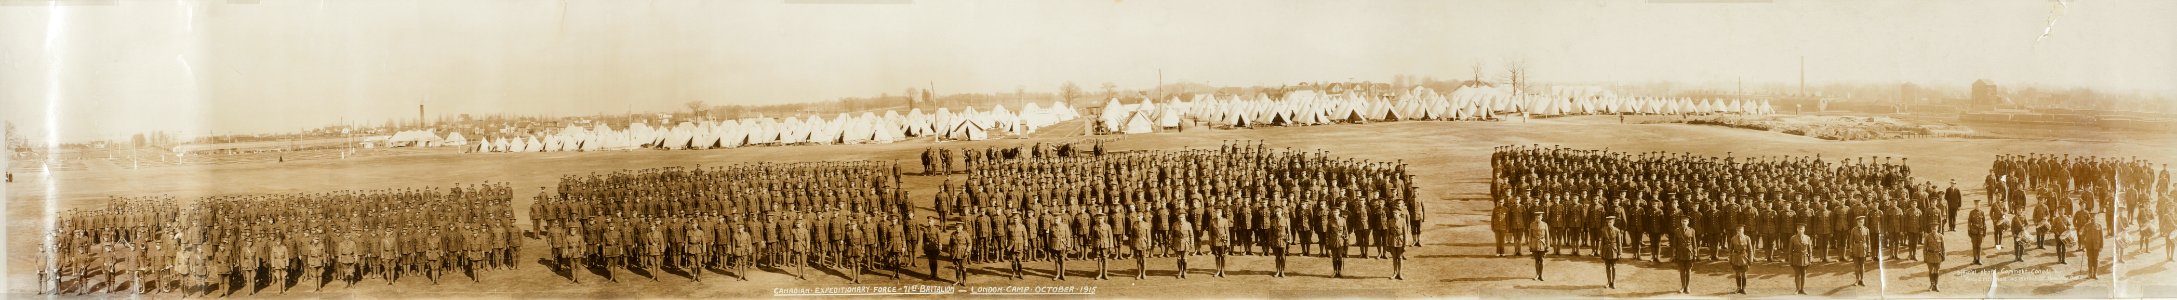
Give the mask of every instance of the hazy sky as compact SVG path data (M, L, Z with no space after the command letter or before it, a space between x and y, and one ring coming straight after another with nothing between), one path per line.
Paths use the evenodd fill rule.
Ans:
M1698 3L1626 1L916 1L885 5L844 1L123 1L108 4L48 6L33 0L0 3L0 115L37 135L76 140L161 129L187 134L288 131L346 121L370 124L414 116L417 103L428 103L432 116L465 113L563 114L680 110L683 102L699 100L714 104L770 104L900 92L934 82L940 92L1050 91L1069 80L1091 89L1106 81L1132 88L1152 86L1161 67L1167 80L1243 85L1355 79L1385 81L1399 73L1465 79L1476 62L1494 74L1505 59L1524 59L1537 81L1699 81L1796 82L1800 56L1806 57L1809 83L1905 81L1962 86L1978 77L2012 83L2170 93L2177 78L2177 1L1910 1L1779 1L1775 3Z

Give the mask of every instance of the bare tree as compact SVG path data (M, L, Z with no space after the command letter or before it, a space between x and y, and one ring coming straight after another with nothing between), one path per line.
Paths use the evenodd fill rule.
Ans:
M1083 92L1079 86L1073 82L1069 81L1062 84L1060 88L1060 95L1065 104L1069 106L1072 105L1071 101L1075 98L1081 97Z
M1480 61L1476 61L1473 65L1469 66L1472 73L1472 82L1478 83L1482 82L1481 79L1483 76L1484 63Z
M1504 70L1505 74L1500 78L1500 81L1510 85L1516 91L1524 91L1527 77L1526 67L1523 60L1508 59L1504 66Z
M1104 91L1105 96L1108 98L1116 98L1118 94L1116 84L1109 82L1104 82L1101 86Z
M688 108L691 112L691 118L701 117L708 106L701 100L691 101L684 103L684 106Z
M906 105L911 109L915 107L916 99L919 94L915 88L910 87L905 90Z

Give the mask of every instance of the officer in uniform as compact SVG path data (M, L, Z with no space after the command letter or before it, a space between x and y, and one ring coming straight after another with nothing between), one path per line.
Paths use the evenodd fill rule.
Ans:
M110 274L125 274L130 282L129 286L139 295L142 291L142 283L141 272L138 267L139 263L137 259L138 251L134 242L120 242L114 244L116 248L110 254L115 256L111 259L114 263ZM120 282L111 281L113 275L109 275L109 282L115 283L114 287L118 289ZM244 283L248 285L248 278L245 278Z
M1146 216L1139 214L1134 214L1134 224L1130 227L1134 232L1130 237L1133 243L1134 258L1137 262L1137 279L1146 279L1146 260L1147 254L1152 245L1151 241L1152 233L1151 225Z
M1971 250L1973 265L1982 265L1982 242L1988 231L1986 214L1983 209L1970 209L1967 224Z
M326 267L331 266L326 262L330 259L326 250L326 246L321 238L316 236L317 230L304 231L305 247L305 263L307 266L304 278L313 279L319 279L320 283L316 290L321 290L323 286L327 283L323 276L327 273ZM197 245L191 245L191 249L195 249ZM201 276L202 272L197 272L198 275Z
M1096 210L1095 217L1095 279L1100 280L1110 280L1110 266L1107 262L1113 249L1118 247L1119 239L1113 235L1110 226L1110 215L1105 215L1101 208Z
M1787 245L1786 260L1794 268L1795 290L1802 295L1806 294L1805 290L1806 270L1813 260L1814 246L1813 238L1807 234L1807 224L1796 224L1795 234L1789 238ZM1939 239L1939 235L1928 235L1934 238Z
M336 248L339 256L339 268L342 273L341 279L351 287L358 280L361 266L358 265L359 257L359 246L357 242L356 229L351 229L350 232L341 236Z
M291 254L287 242L275 234L275 238L269 243L268 258L266 262L269 266L274 284L280 285L282 295L288 288L286 282L290 269Z
M1726 255L1732 268L1736 288L1733 293L1738 294L1746 294L1747 277L1746 273L1753 258L1754 246L1753 240L1745 231L1745 225L1735 226L1733 232L1724 248L1728 251Z
M1698 249L1696 244L1697 232L1690 224L1690 219L1684 218L1679 218L1677 228L1674 235L1670 239L1681 279L1681 288L1680 293L1690 293L1690 281L1692 264Z
M709 250L711 233L702 229L701 225L691 223L686 230L686 246L681 248L686 255L682 261L680 268L687 272L693 281L700 282L700 278L704 271L704 260L708 257L707 252Z
M1509 199L1504 198L1503 192L1498 190L1506 184L1504 179L1498 178L1491 184L1492 195L1496 197L1492 207L1490 224L1495 241L1496 256L1500 257L1505 255L1506 242L1515 233L1509 232L1510 227L1506 224L1510 221L1510 214L1515 213L1508 205ZM1518 247L1515 242L1514 248Z
M1866 262L1873 251L1871 243L1872 234L1867 226L1866 216L1855 217L1855 227L1848 233L1847 242L1847 254L1853 261L1855 269L1855 286L1864 286L1864 274L1866 267Z
M445 249L444 236L440 235L440 229L433 227L420 242L422 250L421 258L424 266L421 271L435 286L443 268L442 260ZM554 245L554 251L558 253L557 262L563 262L569 254L563 251L564 247L560 245ZM558 236L549 232L556 232L556 230L540 231L540 233ZM555 242L566 243L560 238L552 238ZM570 270L570 277L574 272Z
M1178 273L1176 277L1184 279L1189 271L1187 260L1188 256L1196 249L1197 243L1194 231L1194 226L1185 218L1177 218L1177 224L1171 229L1172 237L1176 242L1175 245L1179 250L1175 255L1177 256L1176 265Z
M927 261L929 271L927 274L934 280L941 279L938 271L938 267L940 256L944 255L944 248L940 246L950 237L945 235L945 230L943 230L935 217L926 217L926 223L922 226L920 234L922 238L920 243Z
M1327 235L1323 236L1325 243L1325 247L1332 259L1332 266L1334 270L1334 278L1342 278L1342 272L1348 246L1346 213L1342 206L1335 206L1326 214L1327 218L1323 227Z
M602 267L607 271L606 277L613 282L617 282L616 269L622 267L624 263L625 248L628 244L624 233L619 230L617 222L611 221L606 221L606 227L602 234L599 246L603 260ZM466 248L457 246L456 248Z
M377 250L379 258L377 269L381 278L386 280L388 285L392 285L397 278L395 266L398 266L399 248L398 238L392 231L387 230L379 236Z
M1606 274L1606 288L1615 289L1615 268L1619 260L1623 255L1623 249L1630 238L1628 233L1617 227L1618 215L1604 216L1603 225L1598 230L1597 253L1604 263Z
M1290 246L1295 240L1295 232L1292 220L1284 206L1273 207L1271 212L1272 218L1269 231L1271 252L1275 255L1276 271L1273 277L1285 277L1286 261L1290 251ZM1230 252L1229 245L1226 252Z
M1925 252L1922 261L1927 264L1931 291L1940 292L1939 282L1942 272L1941 265L1945 259L1945 249L1942 236L1936 234L1927 234L1924 238L1923 246ZM1942 222L1936 222L1931 220L1926 226L1932 230L1943 225Z
M1532 213L1531 224L1527 226L1528 231L1525 238L1528 242L1527 248L1531 253L1535 262L1535 280L1544 282L1544 255L1550 252L1556 243L1550 235L1552 229L1545 219L1545 212L1537 211Z
M486 247L489 242L482 228L475 225L470 225L467 229L467 236L462 243L468 251L468 271L473 282L480 282L480 278L482 274L479 269L485 260Z
M1206 233L1211 247L1211 253L1214 257L1216 265L1215 277L1224 277L1224 271L1226 264L1226 260L1230 245L1230 232L1232 225L1231 219L1225 212L1221 206L1212 208L1209 217L1209 229Z
M1386 233L1389 241L1385 245L1392 260L1393 273L1392 279L1397 280L1403 280L1402 271L1405 258L1404 251L1411 241L1410 232L1407 228L1409 215L1404 206L1392 206L1389 218L1385 223Z
M1016 214L1008 218L1006 227L1007 237L1007 256L1011 261L1011 269L1015 279L1022 279L1022 262L1025 252L1028 248L1028 235L1026 226L1020 216Z
M952 245L956 279L954 282L956 286L963 286L968 279L970 274L966 266L971 258L971 253L975 250L973 246L976 238L965 226L952 230L953 234L951 243Z
M588 264L583 261L590 253L584 250L589 249L581 228L578 223L569 223L566 235L562 239L560 263L569 271L569 280L579 284L579 273L587 268Z
M664 230L660 224L662 222L652 218L650 226L647 230L642 230L644 238L641 249L644 251L641 259L640 268L647 270L653 268L663 271L662 257L669 242L665 239ZM659 276L653 274L649 276L654 282L658 281Z
M866 266L865 248L874 242L865 239L863 229L860 222L849 221L845 223L844 232L845 237L841 246L845 248L846 252L844 266L853 270L851 281L858 284Z
M1065 264L1074 245L1074 233L1062 214L1053 214L1046 226L1050 232L1048 244L1051 251L1050 259L1054 260L1053 279L1061 281L1065 280L1066 269Z
M2088 262L2088 267L2085 271L2089 280L2098 279L2098 275L2101 270L2101 251L2105 245L2104 233L2106 229L2104 224L2098 218L2094 218L2089 214L2082 214L2083 218L2093 219L2084 222L2089 225L2084 226L2084 234L2081 234L2081 243L2085 251L2085 255Z
M749 228L745 218L734 223L735 228L731 236L733 242L729 245L732 249L736 260L732 263L736 270L735 274L740 281L747 281L749 274L748 269L755 264L758 256L757 251L761 248L762 242L754 237L754 233ZM936 276L934 268L931 275Z

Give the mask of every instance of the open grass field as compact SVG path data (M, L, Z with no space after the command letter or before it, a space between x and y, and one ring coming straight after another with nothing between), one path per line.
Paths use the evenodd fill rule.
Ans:
M1003 264L983 264L969 286L1095 286L1097 296L1131 298L1260 297L1722 297L1732 290L1728 267L1720 262L1695 265L1693 295L1677 294L1676 271L1664 263L1636 262L1620 266L1618 289L1604 289L1601 263L1590 257L1549 259L1549 281L1533 281L1531 259L1495 256L1488 225L1488 157L1491 147L1512 144L1550 144L1610 150L1690 152L1718 156L1815 155L1830 159L1869 156L1909 157L1918 180L1941 182L1957 178L1971 204L1982 198L1979 183L1995 155L2033 152L2146 158L2159 162L2177 161L2177 136L2083 132L2052 139L1968 139L1946 138L1838 142L1778 133L1682 124L1619 124L1616 117L1575 117L1527 121L1487 122L1406 122L1244 130L1205 130L1120 137L1109 146L1116 151L1218 146L1221 140L1261 140L1269 146L1327 150L1335 156L1410 163L1428 208L1422 247L1408 252L1406 280L1389 280L1390 260L1349 260L1348 279L1331 279L1328 259L1295 258L1289 278L1271 278L1272 261L1264 257L1235 257L1229 277L1192 276L1184 280L1171 279L1171 259L1151 260L1152 280L1134 280L1132 261L1112 261L1113 281L1093 281L1094 262L1068 263L1069 281L1051 281L1049 263L1029 263L1029 280L1000 279ZM475 154L446 153L273 163L175 166L132 170L68 171L49 174L21 173L7 188L6 293L25 297L35 289L34 255L46 213L101 204L108 195L170 195L183 199L215 194L305 192L413 187L446 187L456 183L509 182L515 189L517 214L524 214L538 187L553 186L561 175L668 166L715 165L762 161L897 160L904 172L919 173L916 156L927 147L984 147L1085 138L1041 138L1037 139L934 143L919 141L880 145L763 147L724 150L575 153ZM1990 266L1970 266L1963 231L1950 236L1951 254L1941 293L1927 292L1926 267L1918 262L1890 262L1883 273L1870 273L1869 287L1852 287L1852 266L1835 263L1813 266L1807 292L1816 297L1996 298L2023 297L2177 297L2177 263L2164 262L2160 244L2142 255L2137 247L2123 248L2126 261L2096 282L2084 280L2082 259L2060 265L2044 250L2017 264L1989 255ZM658 273L657 281L638 275L614 284L589 273L577 285L533 262L516 271L484 271L480 284L456 277L435 287L417 275L393 284L369 278L354 286L303 284L279 297L474 298L662 297L666 298L769 297L776 288L849 286L839 270L823 270L804 282L777 270L757 272L745 283L714 272L699 284L677 274ZM1789 267L1774 263L1754 266L1751 296L1783 296L1792 294ZM927 210L941 177L908 175L906 185L917 204ZM942 285L916 270L907 280L865 276L865 286ZM523 250L529 262L545 255L541 240L530 240ZM1193 266L1198 275L1212 267L1210 257L1197 257ZM278 288L262 288L259 297L278 292ZM963 290L954 297L978 297Z

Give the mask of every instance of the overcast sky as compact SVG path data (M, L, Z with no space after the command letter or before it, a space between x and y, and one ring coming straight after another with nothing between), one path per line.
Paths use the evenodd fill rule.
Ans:
M120 1L108 4L47 6L34 1L0 2L0 117L35 133L68 141L163 129L187 134L279 132L349 121L370 124L414 116L417 103L428 104L432 116L464 113L571 114L681 110L681 103L770 104L900 92L934 83L940 92L1050 91L1070 80L1092 89L1106 81L1131 88L1152 86L1161 68L1167 81L1193 81L1221 85L1271 85L1301 81L1386 80L1399 73L1465 79L1476 62L1495 72L1506 59L1524 59L1538 81L1699 81L1796 82L1802 55L1810 83L1914 82L1961 87L1975 79L2050 86L2087 86L2119 92L2170 93L2177 76L2177 1L2089 1L2064 4L2048 1L1780 1L1773 3L1598 1L918 1L882 4L841 1L261 1Z

